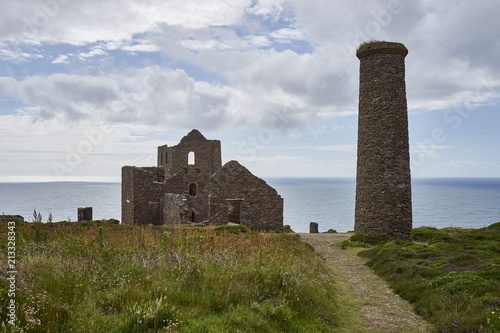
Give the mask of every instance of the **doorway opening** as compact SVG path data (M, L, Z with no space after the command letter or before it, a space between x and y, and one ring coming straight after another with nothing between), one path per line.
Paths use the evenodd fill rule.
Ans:
M234 223L241 224L241 204L244 199L238 198L234 199L226 199L226 200L228 204L228 222Z

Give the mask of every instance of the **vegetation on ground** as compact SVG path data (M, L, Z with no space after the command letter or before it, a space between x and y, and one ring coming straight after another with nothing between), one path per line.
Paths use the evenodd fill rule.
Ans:
M500 222L487 227L479 229L443 228L422 227L413 230L414 242L394 241L376 245L372 239L362 238L353 241L343 242L343 246L356 246L370 247L359 254L369 259L368 265L380 276L389 282L393 290L402 297L411 302L417 314L430 321L441 332L500 332Z
M236 227L198 229L143 226L131 227L102 222L83 225L75 223L16 223L16 249L17 265L16 285L17 323L15 327L7 324L8 285L6 273L7 253L7 225L0 225L0 261L2 268L0 275L0 319L3 332L258 332L331 332L336 322L336 308L335 291L329 274L322 261L315 256L312 247L300 241L298 236L293 234L257 232Z

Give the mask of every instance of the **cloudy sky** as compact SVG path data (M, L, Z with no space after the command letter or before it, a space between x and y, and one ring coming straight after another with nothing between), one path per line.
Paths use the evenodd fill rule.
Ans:
M360 43L371 39L403 42L410 51L406 59L406 77L409 111L412 172L414 176L500 177L499 131L500 71L500 2L493 0L464 1L456 0L334 0L181 0L1 0L0 12L0 181L89 180L119 180L122 165L150 166L156 164L156 147L163 144L174 145L192 129L197 127L207 138L222 140L223 162L236 159L260 176L354 177L356 167L357 105L359 62L354 51Z

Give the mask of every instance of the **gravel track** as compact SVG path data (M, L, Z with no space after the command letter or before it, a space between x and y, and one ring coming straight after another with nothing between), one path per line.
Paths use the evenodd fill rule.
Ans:
M332 272L340 281L338 290L340 300L350 300L349 304L357 304L358 309L351 310L341 308L346 306L344 301L339 302L340 311L343 315L340 320L344 322L341 327L349 327L349 315L361 316L364 320L360 321L364 327L362 331L391 333L402 332L408 333L435 332L432 325L414 313L409 303L401 298L393 292L385 281L376 275L365 265L366 261L356 255L361 249L352 249L344 250L340 247L333 244L349 238L352 234L300 234L302 239L313 246L317 254L325 260ZM359 326L355 331L360 331ZM349 333L349 329L343 330Z

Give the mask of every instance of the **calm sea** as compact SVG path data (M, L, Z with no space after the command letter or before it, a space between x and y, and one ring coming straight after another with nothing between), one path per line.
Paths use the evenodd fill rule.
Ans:
M466 228L480 228L500 221L500 178L415 178L412 183L413 211L413 226L434 226L439 228L451 226ZM109 218L121 219L121 188L119 183L56 182L52 183L0 183L0 213L24 216L26 221L32 221L33 209L41 213L45 222L51 211L54 221L69 220L76 221L78 207L93 206L94 219ZM329 178L270 178L266 181L278 190L285 202L285 224L289 224L295 232L308 232L310 221L319 222L320 232L333 228L340 232L354 230L355 179Z

